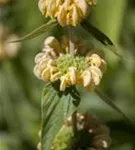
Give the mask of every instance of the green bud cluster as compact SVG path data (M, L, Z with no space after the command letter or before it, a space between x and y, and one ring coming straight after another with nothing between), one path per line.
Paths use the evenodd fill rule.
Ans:
M58 58L57 62L59 70L64 74L67 72L68 68L72 67L71 66L75 67L78 72L81 72L87 68L88 68L89 65L88 64L87 59L86 61L85 57L81 56L73 56L69 54L64 54L66 55L62 55L62 56Z

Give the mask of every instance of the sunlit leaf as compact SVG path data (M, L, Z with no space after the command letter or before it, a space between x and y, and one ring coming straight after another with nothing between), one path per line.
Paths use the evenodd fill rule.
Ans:
M55 137L61 128L63 124L65 119L73 114L79 104L80 98L77 92L74 90L72 88L64 92L60 92L58 86L57 88L56 84L49 84L45 86L42 97L42 133L41 140L42 150L50 150L52 143Z
M32 39L37 37L41 35L46 32L47 32L58 24L56 22L55 20L50 20L50 21L46 23L35 29L35 30L28 34L18 40L12 41L8 41L11 42L20 42L26 40Z

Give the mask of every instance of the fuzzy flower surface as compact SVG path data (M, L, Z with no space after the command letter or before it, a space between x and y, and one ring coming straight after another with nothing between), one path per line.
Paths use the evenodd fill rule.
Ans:
M79 85L88 88L92 90L93 89L100 84L101 78L102 80L103 73L106 67L106 63L99 55L95 53L89 54L89 53L84 56L77 55L78 48L77 50L75 45L75 47L76 55L74 56L69 53L69 41L65 36L61 42L60 42L54 37L49 37L45 40L43 49L35 58L35 62L36 64L34 68L34 74L40 79L44 81L48 81L53 82L60 80L60 90L63 91L68 87L75 85Z
M67 25L77 26L88 14L92 6L96 4L96 0L39 0L39 1L38 5L41 12L45 17L56 18L61 26L69 26Z

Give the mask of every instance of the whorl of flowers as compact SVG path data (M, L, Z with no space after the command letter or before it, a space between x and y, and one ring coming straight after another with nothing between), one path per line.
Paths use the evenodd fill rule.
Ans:
M72 86L73 85L77 85L77 84L87 88L92 89L98 85L99 85L103 75L103 71L105 70L106 66L106 64L104 60L98 55L94 53L93 54L89 54L89 53L85 56L81 56L77 55L77 49L75 49L76 53L75 57L74 55L69 54L69 48L68 39L66 38L60 42L54 37L48 37L45 41L43 50L35 57L35 61L36 65L34 68L34 72L36 76L44 81L49 81L54 82L58 80L60 80L60 90L63 91L68 87Z
M7 28L0 24L0 60L2 60L8 58L12 58L16 56L20 48L20 45L22 44L18 43L11 43L8 41L13 41L19 39L18 36L9 32L8 28Z
M89 7L96 4L96 0L39 0L39 1L38 5L41 12L45 17L56 18L61 26L65 26L70 25L75 26L77 25L88 15L89 11Z
M99 121L90 115L87 114L83 115L82 115L78 113L77 116L77 124L76 122L77 128L76 135L74 135L73 130L73 124L72 119L70 116L65 122L65 123L57 135L54 141L51 149L54 150L62 150L66 149L71 150L75 149L78 150L86 150L84 149L91 150L107 150L109 147L111 143L110 133L108 128Z

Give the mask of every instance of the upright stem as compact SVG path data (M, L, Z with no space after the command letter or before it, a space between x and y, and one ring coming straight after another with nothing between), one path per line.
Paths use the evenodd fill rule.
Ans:
M77 131L77 119L76 114L77 116L77 111L75 111L72 115L73 128L74 135L76 135Z
M68 27L69 41L69 45L70 53L73 57L74 55L75 51L74 47L75 48L73 40L73 34L72 27Z
M69 50L71 55L74 56L75 52L75 48L73 38L73 32L72 27L68 27L69 43ZM77 131L77 116L76 118L77 111L76 111L72 114L72 118L73 126L74 135L76 135Z

